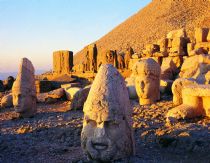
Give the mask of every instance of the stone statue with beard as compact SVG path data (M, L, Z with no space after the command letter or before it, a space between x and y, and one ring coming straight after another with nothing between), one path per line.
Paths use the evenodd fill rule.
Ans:
M93 83L87 99L84 105L84 116L83 127L81 135L81 139L82 147L84 151L87 155L90 160L102 162L111 161L130 156L134 154L134 142L132 128L131 109L128 92L123 78L114 66L110 64L106 64L101 66L97 75Z

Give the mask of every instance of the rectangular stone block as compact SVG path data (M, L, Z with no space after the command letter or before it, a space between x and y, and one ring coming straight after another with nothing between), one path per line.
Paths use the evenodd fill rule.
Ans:
M169 39L172 39L182 37L186 37L186 32L184 28L180 29L171 31L167 34L167 38Z
M53 52L53 72L57 74L69 74L72 69L73 65L73 52L69 51L62 50L64 51L59 51Z
M196 28L195 31L195 35L196 43L207 42L207 37L209 30L208 28Z
M184 38L174 38L172 41L172 48L175 47L179 47L180 46L184 48L187 47L187 40Z
M37 93L43 93L51 91L51 81L43 80L39 81L37 81L35 82L36 90Z

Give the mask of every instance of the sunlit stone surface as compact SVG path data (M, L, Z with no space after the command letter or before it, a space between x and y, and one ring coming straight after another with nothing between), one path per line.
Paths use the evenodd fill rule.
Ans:
M108 161L126 157L130 156L134 154L134 143L132 130L131 125L132 125L131 116L131 108L129 100L128 92L125 85L124 80L117 70L111 64L107 64L101 66L92 86L88 97L83 109L84 113L84 119L82 132L81 137L82 147L84 151L88 156L90 160L104 161Z
M37 111L36 106L36 90L35 85L34 68L31 62L27 58L23 58L21 61L18 74L15 82L14 83L12 88L13 104L16 112L19 113L20 117L29 117L33 116L36 112Z

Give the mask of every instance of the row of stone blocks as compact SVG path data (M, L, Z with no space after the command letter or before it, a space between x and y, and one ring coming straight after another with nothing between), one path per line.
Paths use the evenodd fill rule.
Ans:
M141 58L151 58L151 57L161 64L162 58L169 57L179 57L196 55L197 54L208 53L210 48L210 33L208 28L195 28L194 40L188 38L184 29L175 30L168 33L166 37L158 40L156 44L150 44L146 45L145 49L139 54L134 54L134 53L131 47L127 49L124 53L111 50L107 50L103 52L98 52L97 49L96 44L92 44L85 47L84 52L85 50L84 62L80 64L74 65L73 62L73 52L69 51L57 51L53 53L53 72L56 74L69 74L72 70L77 72L81 72L90 71L96 72L98 68L102 64L112 64L119 69L125 69L131 68L134 63Z

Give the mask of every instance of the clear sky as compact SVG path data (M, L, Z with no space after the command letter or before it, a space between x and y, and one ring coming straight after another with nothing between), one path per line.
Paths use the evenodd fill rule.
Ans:
M34 65L36 70L48 70L52 69L52 53L56 50L70 50L75 53L80 50L86 45L95 41L111 30L130 16L134 14L140 9L148 4L152 0L0 0L0 72L10 72L17 71L20 58L25 57L29 58Z

